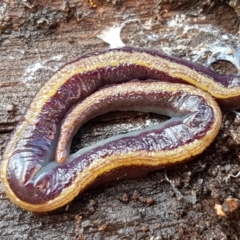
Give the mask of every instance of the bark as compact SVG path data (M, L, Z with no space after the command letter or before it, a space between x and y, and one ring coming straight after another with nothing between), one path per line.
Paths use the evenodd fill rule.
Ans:
M156 48L180 57L191 59L191 51L204 41L210 43L216 40L216 35L192 30L185 33L181 20L184 16L184 24L219 27L223 33L239 35L239 25L238 8L234 1L180 1L150 1L124 0L100 1L97 9L91 8L88 0L56 1L22 1L4 1L0 2L0 130L0 142L1 158L10 133L21 119L27 107L42 84L62 65L84 53L106 49L108 45L96 37L99 32L108 26L123 24L122 39L127 45ZM37 215L20 209L8 200L0 182L0 238L4 240L25 239L240 239L239 211L235 211L225 218L218 216L214 208L214 204L222 204L229 195L240 199L239 183L240 179L230 177L240 171L238 138L237 131L239 126L234 114L230 113L224 116L224 123L218 137L209 149L196 159L190 162L172 169L155 173L140 179L126 180L115 183L110 183L84 193L67 206L51 214ZM131 113L111 113L95 119L83 126L73 144L73 151L109 135L131 130L149 121L159 121L159 116L153 114ZM226 72L234 71L232 66L221 62L214 68ZM172 24L177 24L173 29ZM203 58L198 62L204 62Z

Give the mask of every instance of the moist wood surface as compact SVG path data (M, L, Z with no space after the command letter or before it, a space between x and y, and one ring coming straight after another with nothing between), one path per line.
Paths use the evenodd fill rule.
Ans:
M209 239L240 239L239 211L236 211L226 218L218 217L213 207L217 203L221 204L229 195L240 199L239 178L230 178L231 174L237 174L240 170L238 142L240 138L239 124L234 114L230 113L224 116L224 122L219 136L209 149L196 159L188 163L166 171L161 171L139 179L121 181L117 183L110 183L87 192L80 196L69 205L51 214L38 215L21 210L8 200L0 182L0 238L4 240L21 239ZM1 158L9 136L39 88L60 66L86 52L105 49L109 46L95 36L105 27L126 22L122 32L122 39L126 44L160 49L171 48L174 55L183 57L207 37L211 40L212 36L200 35L194 31L184 35L181 28L176 28L171 38L164 38L165 34L172 30L166 22L182 14L187 17L188 24L194 23L204 24L209 23L213 26L220 26L225 33L239 34L239 21L237 9L232 8L234 1L186 1L144 1L128 0L110 1L100 0L98 9L92 9L87 1L40 1L0 1L0 142ZM125 132L161 120L158 115L137 113L112 113L98 118L84 125L75 139L72 147L72 151L113 134ZM230 66L223 71L232 71ZM178 44L186 47L178 49Z

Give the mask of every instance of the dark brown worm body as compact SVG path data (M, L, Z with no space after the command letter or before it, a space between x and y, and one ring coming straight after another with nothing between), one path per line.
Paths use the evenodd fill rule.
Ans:
M189 90L178 90L186 87L168 84L166 90L161 90L158 83L154 83L158 90L154 94L153 83L147 82L142 91L138 91L140 95L130 98L137 92L133 89L131 95L127 90L140 83L134 82L122 86L124 98L116 98L115 87L99 90L100 96L105 90L109 95L109 99L99 97L99 112L94 110L97 103L93 101L87 102L95 92L105 86L127 82L133 79L145 80L149 79L162 80L169 82L192 84L210 93L224 110L230 110L240 107L240 77L231 75L227 76L217 74L202 66L165 55L156 51L126 47L121 49L114 49L102 52L86 55L62 67L40 90L27 111L22 121L17 127L6 149L2 165L2 179L7 193L11 200L23 208L37 212L53 210L68 203L77 195L91 185L98 178L119 169L125 170L136 167L140 172L143 168L156 169L169 165L182 162L202 152L211 142L217 134L221 120L221 115L216 104L209 95L204 95L202 91L190 94ZM151 133L146 130L127 136L122 136L103 141L72 156L63 164L58 164L54 161L56 148L58 142L61 123L67 113L72 106L83 100L88 108L88 112L80 111L83 119L76 121L76 127L93 117L107 111L107 101L111 102L111 110L138 110L145 104L144 97L151 99L144 107L144 111L158 112L169 115L173 119L164 125L151 129ZM188 100L193 96L203 99L197 101L197 112L191 113L192 106ZM191 123L192 129L178 127L184 125L188 114L193 118ZM181 140L173 129L178 129L188 140ZM68 156L64 149L60 148L58 158L61 162L61 156ZM201 118L209 120L198 124L196 135L194 128L196 124ZM130 107L124 100L133 101ZM129 146L125 152L121 150L125 145ZM181 100L185 103L184 107L181 111ZM67 127L62 129L63 137L66 132ZM68 135L71 139L75 129ZM121 108L118 104L123 100ZM162 97L157 100L157 95ZM210 110L201 111L206 108ZM147 137L150 133L151 138Z

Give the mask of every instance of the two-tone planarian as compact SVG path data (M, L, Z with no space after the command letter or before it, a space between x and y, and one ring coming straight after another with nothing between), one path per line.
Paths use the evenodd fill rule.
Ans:
M218 133L222 120L220 108L224 111L240 108L240 76L230 75L220 75L200 65L166 55L154 50L143 49L130 47L125 47L85 55L65 65L52 76L39 91L26 112L22 120L13 133L5 151L1 168L1 177L7 194L14 203L25 209L35 212L48 212L65 205L71 201L79 194L97 183L116 179L124 173L129 177L136 177L148 172L186 161L203 152L211 143ZM92 146L81 149L77 153L69 155L72 137L84 123L97 116L112 111L126 111L132 110L158 113L172 117L165 122L145 129L116 136L98 142Z

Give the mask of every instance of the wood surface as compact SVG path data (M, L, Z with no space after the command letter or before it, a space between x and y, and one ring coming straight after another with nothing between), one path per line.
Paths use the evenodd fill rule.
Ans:
M218 137L211 147L195 160L175 168L161 171L139 179L126 180L115 183L110 183L84 193L67 206L51 214L37 215L20 209L8 200L0 182L0 240L31 239L148 239L154 240L173 239L240 239L240 214L238 210L225 217L219 217L214 209L214 204L222 204L228 196L240 199L239 178L230 177L240 172L240 154L238 140L240 133L239 123L232 112L224 115L223 125ZM171 54L185 58L189 58L189 53L207 37L210 43L215 36L203 34L193 30L185 34L179 18L184 17L186 23L220 27L223 32L239 36L239 22L237 1L174 1L100 0L97 8L92 8L87 0L56 1L4 0L0 2L0 141L1 159L9 135L21 118L40 86L62 65L84 53L107 49L109 45L96 37L105 27L124 25L121 36L124 43L135 46L155 48L164 51L171 48ZM141 127L146 123L159 121L159 117L154 114L130 113L112 113L93 120L81 129L73 144L73 151L107 136ZM173 20L178 23L174 29L169 23ZM224 70L230 71L231 67Z

